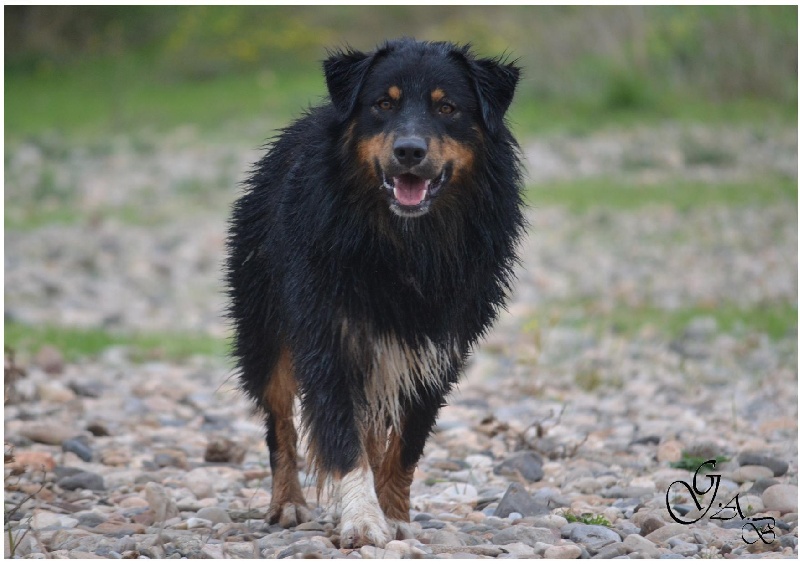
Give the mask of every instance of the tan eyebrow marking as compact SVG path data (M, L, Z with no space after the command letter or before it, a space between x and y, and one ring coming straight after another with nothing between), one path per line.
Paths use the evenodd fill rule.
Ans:
M399 87L395 86L391 86L388 90L389 97L396 101L399 100L402 94L402 90Z
M433 102L439 102L443 99L445 98L445 94L443 90L439 88L435 88L431 93L431 98Z

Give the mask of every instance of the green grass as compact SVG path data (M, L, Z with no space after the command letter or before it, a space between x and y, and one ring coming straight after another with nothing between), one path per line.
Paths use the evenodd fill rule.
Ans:
M53 70L37 73L7 73L5 85L5 140L40 136L54 131L62 135L93 139L108 133L133 133L147 126L162 132L186 124L194 124L203 129L214 130L231 121L246 121L268 117L280 122L300 114L303 109L317 102L324 93L324 83L321 73L313 68L295 72L251 72L225 75L209 80L173 80L149 69L152 62L143 57L130 55L121 58L90 60L68 70Z
M582 304L574 303L548 306L547 310L536 315L523 329L528 332L539 332L542 326L542 319L553 325L562 324L584 328L603 334L610 331L625 336L633 336L646 328L654 330L664 338L671 339L679 337L693 319L700 317L712 317L717 323L717 332L738 335L752 333L763 333L774 339L783 339L796 335L798 318L797 305L787 303L771 303L746 308L732 304L721 304L706 307L698 306L667 310L650 306L636 307L616 306L610 311L601 311L590 302Z
M597 525L609 527L612 526L608 519L601 515L597 515L589 513L583 513L580 517L571 512L567 512L562 516L570 523L577 522L590 525Z
M121 345L131 347L131 358L139 361L160 359L182 360L194 355L221 357L227 354L228 346L225 340L212 337L207 335L182 333L141 333L129 334L113 333L97 329L80 329L52 326L31 326L11 322L5 322L5 346L19 352L35 353L44 345L51 345L59 349L66 359L73 361L83 358L96 356L111 346Z
M53 132L69 137L96 139L110 133L132 133L146 127L164 131L186 124L194 124L204 130L215 131L227 123L247 124L255 120L267 120L278 128L310 106L316 104L327 94L318 61L305 61L300 65L281 64L272 70L254 70L231 72L205 79L192 79L170 75L153 54L128 53L114 57L84 58L74 65L63 68L43 67L34 72L10 68L5 74L5 142L27 137L38 137ZM669 94L649 95L634 105L616 102L619 92L612 97L597 95L589 98L537 97L521 91L509 113L509 120L516 134L522 137L557 131L586 133L607 127L671 121L708 122L784 123L797 121L797 105L757 99L709 102L699 98L677 99Z
M630 181L602 178L591 178L529 187L526 192L526 202L533 207L549 205L565 206L574 212L583 212L600 207L618 210L634 209L651 204L671 205L681 211L713 204L735 205L761 205L779 202L795 205L798 199L797 180L776 176L756 180L752 182L727 182L715 184L680 180L650 184L634 183Z
M690 455L684 452L680 460L670 463L670 467L692 471L697 471L700 466L705 462L711 459L715 460L717 464L725 463L731 459L723 455L719 455L711 458Z

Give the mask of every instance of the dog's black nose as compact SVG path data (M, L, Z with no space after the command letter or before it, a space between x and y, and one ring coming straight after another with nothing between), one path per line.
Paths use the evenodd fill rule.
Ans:
M419 137L400 137L395 142L393 147L394 155L400 164L407 167L411 167L419 164L425 159L427 152L427 144L425 140Z

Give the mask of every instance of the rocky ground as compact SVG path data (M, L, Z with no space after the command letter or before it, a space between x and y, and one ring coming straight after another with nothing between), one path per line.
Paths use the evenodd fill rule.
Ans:
M46 348L6 358L5 553L20 557L232 558L318 556L333 558L403 557L562 558L797 557L797 325L783 335L767 335L742 321L729 325L714 319L715 306L753 311L797 304L797 203L730 205L723 202L686 210L660 205L576 212L560 206L533 206L514 301L472 361L428 444L412 485L412 539L392 542L385 548L338 549L334 500L316 500L314 478L300 472L316 519L289 530L263 522L272 482L260 424L238 391L225 359L197 355L184 360L143 360L124 347L111 347L95 358L69 361L56 349ZM5 321L125 331L190 331L225 336L219 283L226 209L234 195L230 188L258 153L235 145L203 146L186 131L156 141L120 139L107 146L65 151L57 141L6 148ZM532 184L609 175L636 179L745 180L759 174L797 175L797 132L670 127L536 140L525 146ZM672 312L704 307L672 333L646 320L633 332L602 323L621 311ZM718 474L718 492L700 497L698 511L689 490L697 465L713 458L718 464L701 472L696 486L704 492ZM752 528L774 518L772 530L759 537Z

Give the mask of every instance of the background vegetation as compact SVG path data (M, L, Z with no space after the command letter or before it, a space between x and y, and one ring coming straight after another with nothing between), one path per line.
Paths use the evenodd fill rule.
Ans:
M611 123L669 119L704 120L797 120L797 8L793 6L568 7L309 7L5 6L6 136L39 134L51 129L73 132L125 131L145 125L169 127L188 122L211 128L232 119L244 122L258 115L281 120L297 113L298 106L316 103L325 92L319 66L327 47L348 44L365 51L386 38L408 35L422 39L472 42L481 54L508 52L520 60L526 71L512 119L523 133L559 128L585 130Z
M694 126L740 125L754 136L770 140L780 128L797 128L798 41L797 6L510 7L222 6L180 7L140 6L5 6L5 230L15 234L55 225L95 225L110 219L132 226L169 224L178 216L213 210L221 219L244 168L237 157L259 146L278 127L326 94L320 64L328 47L348 45L367 51L385 39L406 35L421 39L469 42L483 55L506 53L519 60L525 71L510 118L520 140L550 136L574 139L601 129L680 122ZM605 207L620 211L655 205L670 206L682 212L704 206L767 206L781 201L793 209L797 206L797 176L752 171L752 178L727 180L666 177L644 184L640 180L654 159L629 154L627 168L614 174L546 181L535 186L535 206L562 206L577 216ZM143 352L181 358L193 352L220 352L225 345L205 335L170 334L123 335L53 326L36 327L6 320L6 345L33 351L43 343L55 344L69 356L92 355L113 344L126 343ZM689 319L709 312L691 307L674 313L647 307L604 316L585 307L578 323L595 323L621 331L654 322L670 336L678 335ZM725 304L714 312L722 329L733 328L736 320L776 338L797 327L796 301L749 310ZM110 184L97 191L126 192L126 198L106 198L87 190L86 164L102 169L115 158L135 160L135 169L156 169L138 192ZM687 166L719 168L736 165L715 134L702 143L687 142L680 152ZM231 158L211 162L209 175L193 170L227 142ZM161 135L191 124L186 135ZM161 163L181 156L184 168Z

